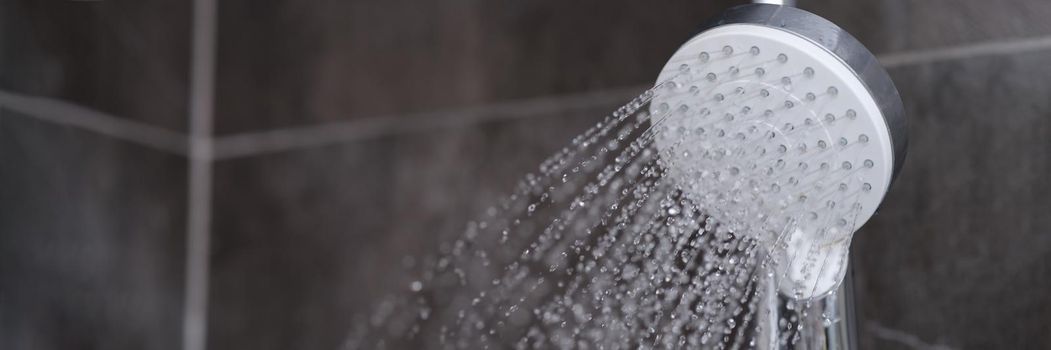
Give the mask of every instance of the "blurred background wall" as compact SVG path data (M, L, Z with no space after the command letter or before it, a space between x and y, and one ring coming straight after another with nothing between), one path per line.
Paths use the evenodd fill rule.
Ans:
M0 1L0 349L336 349L347 334L353 313L367 311L382 294L407 287L407 257L431 252L569 139L651 84L662 64L702 20L739 1L338 1L170 0L28 1ZM799 6L833 20L859 38L886 63L901 93L911 122L911 149L904 170L877 216L855 237L854 249L861 346L866 349L1051 348L1051 32L1051 1L911 0L865 1L799 0Z

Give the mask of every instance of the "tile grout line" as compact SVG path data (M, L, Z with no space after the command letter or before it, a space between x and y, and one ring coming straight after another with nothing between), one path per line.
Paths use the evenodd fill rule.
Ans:
M210 270L210 239L213 151L212 138L214 99L217 5L215 0L194 0L193 5L191 47L189 113L189 131L187 136L189 143L187 211L186 260L183 326L183 350L204 350L207 346L208 301Z
M650 86L637 86L596 91L591 93L567 96L544 97L530 100L508 102L453 111L391 116L373 117L352 121L236 134L218 137L215 142L216 149L215 158L221 160L341 142L350 142L374 136L431 129L437 127L445 127L503 118L508 119L507 115L515 114L512 118L526 117L530 113L540 113L556 109L560 105L565 109L565 104L596 105L607 102L611 97L624 98L630 97L629 90L639 94ZM909 51L879 55L876 59L886 68L893 68L921 64L986 56L1026 53L1051 49L1051 35L1005 41L984 42L959 46ZM484 113L497 114L497 118L485 117Z
M24 95L0 90L0 106L42 120L61 125L73 126L171 153L212 161L229 159L342 142L351 142L372 137L464 125L488 121L527 118L531 115L563 109L580 108L608 103L624 102L615 99L630 97L631 92L639 93L649 86L620 87L572 95L552 95L524 100L500 102L455 110L370 117L347 121L298 127L283 128L213 137L211 129L214 81L193 77L206 73L214 79L214 37L202 36L206 30L195 26L194 33L191 92L190 133L186 134L106 114L54 98ZM1051 35L1002 41L983 42L959 46L909 51L877 55L877 59L885 68L893 68L977 57L1014 54L1051 50ZM198 51L206 49L211 57L198 63ZM214 8L214 0L195 0L196 3L210 3ZM215 16L213 8L201 16ZM208 30L214 36L214 22ZM207 72L198 66L207 63ZM207 96L198 92L203 89L208 90ZM208 110L201 110L202 104L207 104ZM199 19L196 9L194 21Z
M5 91L0 91L0 105L5 109L17 112L23 115L58 125L71 126L163 151L179 155L187 155L187 143L185 135L181 132L169 130L144 123L120 118L71 103L51 98L26 95Z
M872 333L875 338L893 342L906 346L912 349L921 350L955 350L947 345L927 343L917 336L903 331L886 327L874 321L870 321L867 325L868 330Z
M966 45L920 50L904 51L906 52L884 54L877 57L878 61L887 68L891 68L921 64L964 59L977 57L1027 53L1051 49L1051 35L1047 36L1033 37L1011 40L982 42Z
M416 113L371 117L347 121L221 136L215 139L215 160L222 160L336 143L349 142L372 137L402 133L407 133L475 124L488 121L522 119L539 114L622 103L650 87L649 85L609 89L580 94L542 97L532 99L499 103L446 111Z

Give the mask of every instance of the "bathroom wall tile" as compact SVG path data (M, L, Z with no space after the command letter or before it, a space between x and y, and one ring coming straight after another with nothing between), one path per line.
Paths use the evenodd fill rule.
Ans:
M121 117L175 130L186 130L186 116L191 2L172 0L40 1L19 0L0 3L0 89L26 94L55 97L70 101Z
M871 50L877 54L962 45L970 43L1039 36L1051 35L1051 22L1044 20L1051 15L1051 2L1039 0L997 1L969 0L894 0L872 1L806 0L798 0L798 6L831 20L855 36Z
M185 159L68 127L57 126L0 109L0 290L0 349L179 349L181 332L185 223Z
M700 22L738 0L698 1L625 2L614 5L599 1L568 2L564 1L399 1L310 2L233 0L220 2L216 131L223 134L305 125L373 116L456 108L495 101L570 93L650 83L671 53L688 38Z
M1047 332L1051 319L1051 211L1051 101L1046 97L1051 95L1051 51L1011 56L977 58L893 69L892 74L903 97L910 124L910 153L900 177L875 218L857 234L853 251L857 254L858 286L862 326L875 325L912 334L929 343L947 345L957 349L1020 349L1051 348L1051 333ZM862 327L868 349L882 349L894 345Z
M216 163L209 347L217 349L336 349L349 333L354 315L371 311L384 294L407 288L410 281L402 266L403 257L434 253L438 244L462 233L467 221L478 216L499 197L510 192L517 181L555 151L615 107L602 105L569 109L545 115L394 135L352 143L228 160Z

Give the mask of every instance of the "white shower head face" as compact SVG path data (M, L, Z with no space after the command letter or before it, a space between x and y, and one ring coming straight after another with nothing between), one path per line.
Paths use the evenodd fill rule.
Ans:
M678 50L662 70L651 106L652 120L661 131L655 141L668 174L683 192L731 231L754 238L767 247L783 293L798 298L818 297L834 289L844 276L851 235L872 216L890 185L895 160L891 137L884 115L863 81L841 59L810 40L778 28L749 24L722 25L697 35Z

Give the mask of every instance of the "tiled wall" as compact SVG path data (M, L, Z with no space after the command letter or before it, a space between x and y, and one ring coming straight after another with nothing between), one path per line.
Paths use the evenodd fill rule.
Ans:
M1051 101L1051 72L1046 63L1051 61L1051 25L1039 19L1051 14L1051 1L912 1L908 0L852 2L814 0L800 2L800 6L834 20L880 54L883 62L895 65L889 70L902 96L910 124L910 151L900 177L875 218L856 235L853 248L863 348L1037 349L1051 347L1051 214Z
M336 349L342 342L354 312L365 310L382 294L407 283L399 267L404 256L431 251L552 152L646 86L669 55L703 19L736 2L474 1L217 1L95 1L8 1L0 4L0 349ZM1051 29L1051 4L1044 1L914 0L866 1L800 0L799 6L836 21L880 55L901 91L910 120L911 155L882 209L853 244L863 349L924 348L1051 348L1051 181ZM189 107L213 83L214 108L203 114ZM183 320L207 320L205 333L188 332ZM190 116L214 126L214 134L198 135ZM208 262L203 275L193 274L195 263ZM203 290L205 299L186 298L193 290ZM201 38L214 40L217 46L199 45ZM201 228L188 223L211 217ZM208 208L204 217L187 208ZM214 75L200 67L215 63Z
M188 51L190 19L190 3L175 1L106 1L0 1L0 349L180 349L182 332L186 221L186 158L179 153L185 145Z

